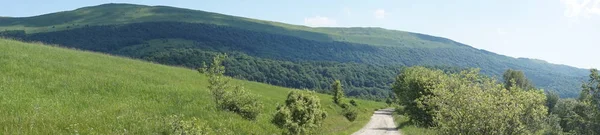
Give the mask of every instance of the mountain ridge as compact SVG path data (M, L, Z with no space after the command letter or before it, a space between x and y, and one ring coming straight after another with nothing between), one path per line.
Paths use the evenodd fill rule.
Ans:
M520 59L480 49L446 38L417 33L373 27L352 27L348 28L328 27L310 27L227 15L203 11L165 6L148 6L129 4L103 4L97 6L85 7L74 10L35 16L27 19L9 18L0 18L0 36L3 28L5 32L12 30L23 31L19 36L26 40L47 42L76 48L86 44L88 50L100 50L109 53L120 48L131 46L138 46L150 40L179 38L191 42L197 42L184 49L200 51L210 50L220 52L238 51L260 59L274 59L280 61L329 61L342 63L353 62L368 64L400 66L413 66L418 65L468 67L473 68L481 68L483 72L491 76L499 76L506 69L524 70L527 75L532 78L535 83L546 89L568 92L567 97L577 96L580 80L586 77L587 71L583 69L564 65L538 61L531 59ZM85 34L91 31L96 33L111 32L131 32L115 37L109 37L116 34L106 33L105 37ZM115 42L112 47L98 43L94 40ZM377 50L372 52L360 50L361 46ZM355 50L346 52L332 52L326 50ZM151 51L171 53L164 49ZM288 57L289 53L303 58ZM125 38L130 41L116 42ZM134 58L134 54L123 54ZM299 89L305 86L291 86ZM189 65L181 62L173 64ZM313 50L316 46L321 50ZM320 57L311 56L315 53ZM281 84L287 87L287 82ZM267 49L263 46L272 46ZM167 32L172 34L159 34ZM349 80L346 84L353 83ZM168 61L162 62L173 63Z

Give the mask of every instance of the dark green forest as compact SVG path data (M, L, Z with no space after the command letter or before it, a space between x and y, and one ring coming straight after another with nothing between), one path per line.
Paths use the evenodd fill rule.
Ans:
M585 76L577 77L587 72L565 66L546 63L528 59L515 59L461 45L454 45L450 47L423 48L378 46L346 42L330 41L318 41L290 36L248 30L225 26L208 24L176 22L149 22L118 25L87 26L61 31L27 34L22 31L5 31L0 34L7 37L29 41L39 41L71 48L101 52L151 61L164 64L196 68L208 60L217 52L234 54L226 62L228 69L226 75L254 81L263 82L281 86L322 90L329 89L327 84L331 83L334 79L339 79L348 87L346 93L350 96L369 98L378 98L390 96L389 89L394 76L401 67L419 65L438 67L442 69L479 68L486 75L499 77L503 71L510 68L523 70L532 79L534 84L542 88L557 91L564 97L572 97L577 96L577 86ZM432 37L432 41L442 41Z

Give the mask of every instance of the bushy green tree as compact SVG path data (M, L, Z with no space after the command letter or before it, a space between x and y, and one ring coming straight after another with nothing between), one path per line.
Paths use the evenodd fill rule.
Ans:
M319 98L315 96L313 92L305 92L293 91L289 93L287 98L285 104L277 106L277 111L272 121L276 125L281 128L285 129L285 134L292 134L296 135L301 134L313 134L315 129L319 128L328 114L322 109Z
M400 74L396 78L395 82L392 84L392 88L399 102L399 104L405 106L404 111L411 120L415 123L419 125L426 126L433 126L433 118L429 112L431 111L427 104L422 104L423 97L433 94L431 91L434 85L441 82L445 76L443 71L439 70L431 70L424 67L410 67L402 70Z
M548 108L548 113L551 113L553 109L557 103L560 98L558 94L556 92L552 91L548 91L546 94L546 105Z
M577 101L579 100L571 99L560 99L555 106L552 111L552 113L559 117L559 122L561 129L562 127L563 132L570 132L572 133L577 131L575 130L579 127L578 123L582 123L583 122L578 122L581 120L578 115L575 111L575 108L581 104Z
M333 99L334 103L338 104L339 105L343 104L344 100L344 93L343 91L341 82L339 80L335 80L335 81L332 85L331 87L333 92Z
M526 78L525 74L521 71L509 69L505 71L503 75L504 84L506 89L510 89L513 87L519 87L520 89L527 90L531 90L536 88L530 80Z
M568 121L568 123L571 123L569 127L574 127L571 132L574 132L578 134L600 134L600 76L597 69L591 69L588 82L583 84L583 88L580 95L578 102L572 109L573 113L577 114Z

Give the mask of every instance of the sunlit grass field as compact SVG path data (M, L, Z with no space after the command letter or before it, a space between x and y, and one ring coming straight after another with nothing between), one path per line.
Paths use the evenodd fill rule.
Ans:
M259 83L240 80L232 80L233 84L242 84L251 92L258 95L265 106L257 121L246 120L234 113L216 110L206 87L207 83L206 77L194 70L177 67L173 67L135 60L96 53L66 49L39 44L18 42L13 40L0 39L0 134L165 134L170 130L164 119L173 115L183 115L187 118L196 117L210 127L215 133L224 134L279 134L283 131L270 122L278 104L282 104L291 89ZM343 109L333 104L331 96L319 94L322 104L329 114L319 133L324 134L349 134L358 130L367 123L374 109L384 107L384 103L369 101L357 100L361 111L356 121L350 122L341 115Z

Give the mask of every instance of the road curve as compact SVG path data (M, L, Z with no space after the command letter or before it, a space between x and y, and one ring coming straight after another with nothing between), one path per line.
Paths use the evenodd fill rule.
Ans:
M375 111L368 124L360 130L352 134L353 135L401 135L401 134L398 130L393 120L393 118L392 114L394 110L392 109L381 109L377 111Z

